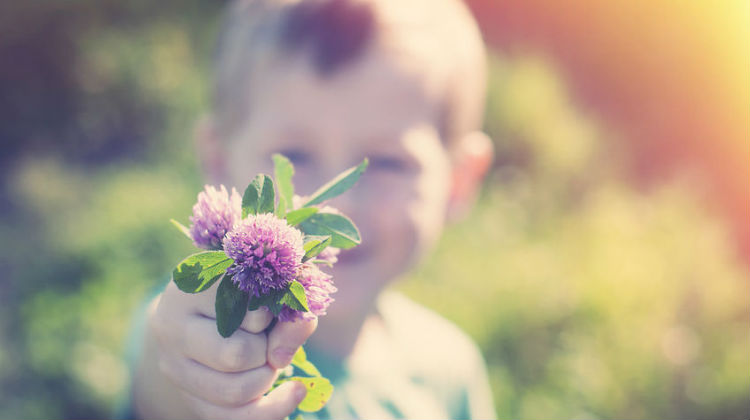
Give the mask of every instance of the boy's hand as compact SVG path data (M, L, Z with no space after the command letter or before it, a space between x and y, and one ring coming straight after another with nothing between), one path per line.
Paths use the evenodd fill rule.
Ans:
M180 393L194 413L203 418L242 419L282 419L291 413L305 396L305 386L295 382L286 383L263 397L278 376L278 370L288 365L297 350L315 330L318 321L278 322L270 332L264 332L272 320L272 315L265 308L247 313L240 328L228 338L220 337L216 327L214 300L218 283L202 294L188 294L179 290L174 283L170 282L153 311L149 313L149 334L154 336L159 370Z

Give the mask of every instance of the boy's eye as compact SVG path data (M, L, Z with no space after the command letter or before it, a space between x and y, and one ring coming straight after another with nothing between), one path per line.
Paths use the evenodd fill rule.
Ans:
M300 149L283 149L277 152L285 156L290 160L293 165L298 166L304 165L310 162L312 156L307 152Z
M369 157L369 168L372 170L384 171L393 172L403 172L407 170L408 166L406 162L399 158L390 156L376 156Z

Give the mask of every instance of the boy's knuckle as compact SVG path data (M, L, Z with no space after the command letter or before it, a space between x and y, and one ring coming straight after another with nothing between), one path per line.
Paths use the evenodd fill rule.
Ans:
M248 351L247 347L242 340L232 340L232 341L225 343L221 351L219 361L220 367L229 372L240 370L246 365Z
M221 372L228 373L233 373L237 371L239 364L235 361L229 359L221 358L217 364L216 369Z
M226 405L233 406L241 406L255 398L252 394L256 386L255 381L243 380L239 380L237 381L233 381L226 386L223 390L222 399Z
M256 380L243 380L237 387L240 393L238 400L241 404L249 401L253 399L256 395L251 395L256 391L257 385Z
M248 338L247 346L248 347L244 354L247 359L248 364L253 367L258 367L263 365L266 363L267 343L267 339L265 335L256 335Z
M268 315L264 310L260 309L248 313L247 316L246 328L253 333L258 333L264 330L268 324Z
M222 399L224 403L230 406L238 406L243 404L245 398L244 387L240 386L230 386L223 389Z

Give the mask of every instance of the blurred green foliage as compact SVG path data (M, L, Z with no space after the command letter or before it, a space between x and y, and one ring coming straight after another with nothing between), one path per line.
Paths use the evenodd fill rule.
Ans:
M486 128L496 141L496 163L473 215L449 227L437 251L398 287L457 323L479 342L488 363L499 418L745 418L750 410L750 352L748 266L739 260L723 224L705 209L689 178L670 180L644 192L626 183L620 169L627 162L627 145L572 103L555 68L538 56L531 54L493 59ZM193 1L178 15L173 1L148 14L146 1L123 7L115 2L72 2L65 7L89 11L89 29L74 31L74 80L66 87L84 105L72 111L73 125L62 146L43 141L6 159L0 234L0 266L3 281L0 305L0 418L104 418L127 392L129 374L122 354L136 309L191 247L168 222L171 216L185 221L201 183L192 146L193 123L206 107L209 53L219 5ZM115 149L124 136L134 137L125 152ZM93 143L75 143L75 133ZM75 148L90 157L79 160ZM113 22L111 16L127 16Z
M735 251L725 226L709 214L687 178L670 180L648 191L638 191L621 180L626 153L600 128L569 102L559 77L543 59L531 55L494 62L486 128L497 141L499 162L473 216L449 229L435 254L400 287L409 294L455 321L479 342L488 363L499 417L529 419L587 418L736 418L746 418L750 410L750 333L748 326L748 268Z

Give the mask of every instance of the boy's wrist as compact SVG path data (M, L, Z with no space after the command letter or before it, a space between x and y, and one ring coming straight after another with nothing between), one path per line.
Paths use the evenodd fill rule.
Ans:
M150 303L147 312L147 323L144 333L144 344L140 359L136 362L131 393L131 412L135 418L141 419L150 418L197 418L196 414L190 410L182 397L179 389L163 374L159 364L159 347L152 324L154 314L160 298L161 294Z

